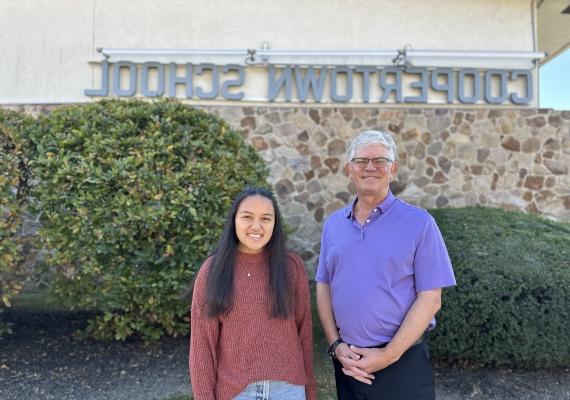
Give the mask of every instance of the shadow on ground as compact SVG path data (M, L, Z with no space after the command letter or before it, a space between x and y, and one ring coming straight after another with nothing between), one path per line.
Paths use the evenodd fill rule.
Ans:
M162 399L189 392L187 357L188 338L168 338L147 346L141 341L112 342L79 341L72 339L72 333L85 326L89 314L57 311L35 312L20 309L6 311L2 316L13 324L14 334L0 340L0 399L5 400L37 399L80 400L121 399L129 400Z

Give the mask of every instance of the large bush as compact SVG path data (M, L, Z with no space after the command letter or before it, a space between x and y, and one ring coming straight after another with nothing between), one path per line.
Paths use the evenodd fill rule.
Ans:
M437 356L453 360L464 360L491 365L507 365L515 367L558 366L570 365L570 342L568 338L570 325L570 225L552 222L534 216L494 209L476 208L461 209L442 209L433 211L444 236L453 264L458 284L456 288L444 290L443 307L438 316L438 326L431 335L432 348Z
M26 272L23 266L22 257L24 249L25 239L20 233L26 208L30 177L27 158L25 152L25 133L34 125L34 121L30 118L18 113L0 109L0 314L3 308L11 306L11 298L19 292L26 277ZM0 335L9 331L9 326L0 320Z
M36 150L34 170L39 182L35 189L42 225L39 233L48 252L46 262L56 270L55 292L69 307L96 309L103 312L88 325L87 333L96 338L121 340L135 334L154 340L164 334L177 335L187 331L187 307L180 295L190 282L195 271L215 244L233 196L247 184L264 184L267 172L262 161L252 148L246 145L239 134L218 118L174 101L147 102L110 100L91 104L60 108L40 120L41 129L34 140Z

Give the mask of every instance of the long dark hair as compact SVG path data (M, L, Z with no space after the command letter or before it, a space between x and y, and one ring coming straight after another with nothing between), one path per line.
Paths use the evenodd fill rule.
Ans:
M248 197L257 195L269 199L273 205L275 216L275 222L272 235L264 249L268 253L269 275L269 289L272 300L271 316L281 318L289 317L292 307L292 294L291 275L288 267L285 241L279 208L273 194L268 189L253 187L248 187L236 195L228 215L221 237L213 254L213 261L207 278L206 299L206 316L214 317L225 313L232 309L234 294L234 271L239 242L236 232L235 219L239 207L242 201Z

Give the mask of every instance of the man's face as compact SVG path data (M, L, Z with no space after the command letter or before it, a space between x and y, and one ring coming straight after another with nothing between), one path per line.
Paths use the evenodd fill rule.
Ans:
M349 162L346 167L349 178L354 182L358 196L367 195L384 196L388 193L390 181L394 178L397 171L397 163L393 161L382 164L382 161L376 161L376 164L370 161L364 165L360 159L377 159L382 158L390 159L390 155L389 151L385 146L378 144L372 144L361 148L357 151L353 159L361 162Z

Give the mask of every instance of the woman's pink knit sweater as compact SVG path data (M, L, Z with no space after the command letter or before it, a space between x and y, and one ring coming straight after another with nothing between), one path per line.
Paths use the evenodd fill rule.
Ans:
M308 400L316 400L316 383L313 372L312 331L312 322L309 291L306 270L300 257L294 253L288 253L288 265L291 270L294 293L294 308L290 318L270 318L271 300L268 290L269 270L266 253L250 254L238 252L234 274L234 299L231 311L221 316L209 319L204 312L207 276L213 258L207 259L198 273L194 289L191 314L190 375L195 400L229 400L244 390L248 384L263 380L277 380L305 386Z

